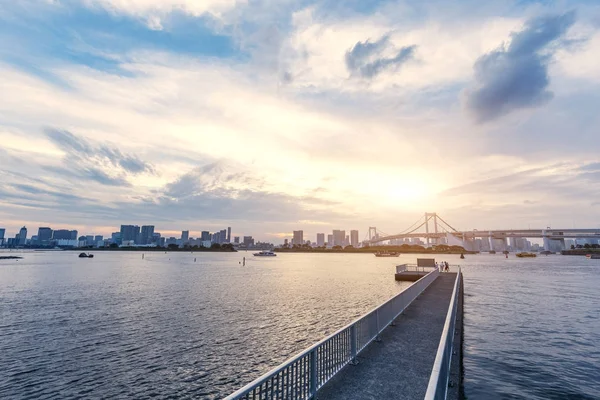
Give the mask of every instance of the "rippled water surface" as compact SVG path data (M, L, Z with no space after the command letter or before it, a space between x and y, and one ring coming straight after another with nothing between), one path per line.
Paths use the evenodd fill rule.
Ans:
M257 259L246 253L227 254L147 253L142 261L141 253L97 252L95 259L78 259L76 252L44 253L25 253L22 261L0 261L0 398L193 398L208 399L221 398L400 291L405 285L392 280L395 263L416 261L415 254L393 259L379 259L369 255L281 254L277 258ZM480 254L461 261L465 275L465 388L469 399L600 399L600 261L574 257L551 256L528 260ZM457 256L442 256L453 264L459 262ZM248 258L246 268L238 264L244 255Z

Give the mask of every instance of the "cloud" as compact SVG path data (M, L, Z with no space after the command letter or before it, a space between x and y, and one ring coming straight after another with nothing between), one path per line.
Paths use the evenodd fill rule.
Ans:
M386 35L372 43L369 39L364 42L357 42L351 49L346 52L345 59L346 65L351 74L360 76L367 79L372 79L378 75L386 69L397 68L413 58L416 47L415 45L403 47L397 52L395 56L387 58L383 56L384 52L393 48L389 40L389 35Z
M548 65L556 50L556 46L550 46L563 36L575 21L575 12L569 12L561 15L540 17L528 21L522 31L512 34L512 40L508 46L503 45L499 48L480 57L474 65L475 75L475 86L465 92L467 109L472 113L476 121L481 123L492 120L518 109L543 105L553 97L553 93L549 89Z

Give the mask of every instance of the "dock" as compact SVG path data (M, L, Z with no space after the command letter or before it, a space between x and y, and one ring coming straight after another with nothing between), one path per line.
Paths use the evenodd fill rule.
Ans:
M358 364L345 369L325 385L318 393L318 400L369 399L375 400L386 399L423 399L425 396L445 321L457 273L442 273L407 309L396 321L394 326L388 327L380 336L380 342L374 342L357 357Z
M461 272L441 272L436 268L428 269L421 278L392 298L331 335L299 353L229 396L225 400L248 400L279 399L308 400L312 399L327 400L355 399L359 400L412 399L462 399L462 306L463 289Z

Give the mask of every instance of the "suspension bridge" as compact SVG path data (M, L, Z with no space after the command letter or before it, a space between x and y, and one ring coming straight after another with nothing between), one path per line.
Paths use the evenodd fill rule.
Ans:
M600 240L600 228L594 229L556 229L552 228L536 229L477 230L463 231L456 229L436 213L425 213L424 217L420 217L416 222L398 234L388 234L374 227L369 227L367 245L398 244L400 240L413 239L423 239L426 246L442 244L461 246L469 251L485 251L489 250L500 251L508 250L510 248L521 250L527 250L527 239L539 238L543 240L544 250L553 251L559 251L565 249L565 239L576 239L590 241Z

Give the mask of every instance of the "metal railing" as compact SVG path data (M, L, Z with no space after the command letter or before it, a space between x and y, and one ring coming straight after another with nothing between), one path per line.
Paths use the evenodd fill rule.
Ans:
M239 399L250 400L291 399L306 400L314 398L318 390L346 365L355 362L358 354L374 340L378 339L379 334L388 326L440 275L439 271L434 270L392 298L363 316L312 346L286 361L262 376L225 398L225 400L235 400Z
M455 328L458 305L458 298L460 290L461 278L461 270L459 266L455 282L450 304L441 337L425 397L425 400L431 400L446 399L452 358Z

